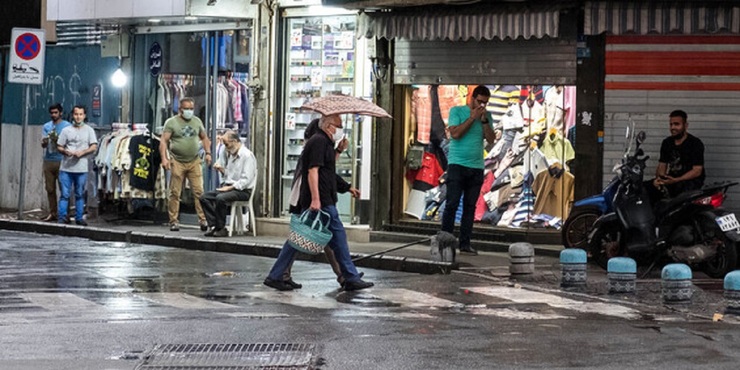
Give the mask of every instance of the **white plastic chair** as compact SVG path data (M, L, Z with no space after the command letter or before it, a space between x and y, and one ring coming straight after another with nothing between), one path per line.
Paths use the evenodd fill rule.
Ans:
M248 201L236 201L231 204L230 217L230 224L228 228L228 236L230 237L234 234L241 235L245 234L245 226L244 217L248 217L249 228L253 236L256 236L256 223L254 215L253 200L256 189L253 188ZM242 207L247 207L247 215L242 213Z

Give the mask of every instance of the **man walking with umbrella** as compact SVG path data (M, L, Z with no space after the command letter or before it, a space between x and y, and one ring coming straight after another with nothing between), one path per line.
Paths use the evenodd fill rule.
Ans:
M300 160L303 164L301 171L303 179L300 190L299 205L301 209L315 211L321 210L330 215L329 229L333 235L328 244L335 256L344 279L344 290L349 291L359 290L372 287L373 283L362 280L350 256L346 233L336 208L337 197L335 142L343 140L342 121L338 115L323 115L319 122L320 132L310 138L305 144ZM264 284L278 290L293 290L293 286L283 281L283 274L291 263L297 251L286 241Z

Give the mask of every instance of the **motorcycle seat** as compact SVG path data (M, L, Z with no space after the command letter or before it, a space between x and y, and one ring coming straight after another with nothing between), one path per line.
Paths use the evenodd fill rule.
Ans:
M658 202L655 207L655 215L662 215L666 213L672 209L694 198L700 197L704 192L701 190L693 190L682 193L677 196L673 198L667 199L663 199Z

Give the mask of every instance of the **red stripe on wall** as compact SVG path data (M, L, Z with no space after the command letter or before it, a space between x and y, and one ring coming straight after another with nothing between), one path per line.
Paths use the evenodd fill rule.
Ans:
M607 36L606 40L607 44L740 44L740 36L643 36L637 35L635 36Z
M725 75L740 75L740 52L683 52L679 51L671 52L624 51L612 51L606 53L606 74L660 75L705 75L710 76Z
M665 90L684 91L688 90L697 91L740 91L740 83L728 83L678 82L605 82L605 89L610 90Z

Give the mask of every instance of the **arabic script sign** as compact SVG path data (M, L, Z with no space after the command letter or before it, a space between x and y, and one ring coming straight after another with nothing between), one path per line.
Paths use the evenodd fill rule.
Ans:
M158 42L154 42L151 47L149 53L149 67L151 75L154 77L158 76L162 68L162 48Z

